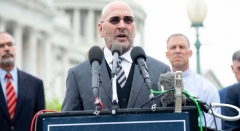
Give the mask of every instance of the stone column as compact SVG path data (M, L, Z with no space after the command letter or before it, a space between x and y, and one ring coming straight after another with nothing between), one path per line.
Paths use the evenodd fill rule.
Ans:
M35 76L37 76L37 65L36 67L37 59L37 33L33 30L32 29L29 33L29 40L27 44L28 48L27 49L27 58L24 59L27 59L27 63L25 63L26 68L25 66L26 71Z
M65 49L63 50L64 54L62 58L63 67L64 71L63 69L61 74L63 74L62 80L63 79L61 84L64 85L61 90L62 92L61 91L61 96L64 96L65 95L66 87L65 88L67 76L69 67L69 63L70 59L69 61L68 50L70 49Z
M6 26L5 22L3 18L1 18L0 21L0 31L6 31Z
M52 51L51 39L49 38L51 38L50 34L46 34L44 38L45 38L44 45L44 57L43 55L44 59L43 61L44 65L43 63L44 69L44 80L45 84L47 87L52 86L49 84L53 81L53 77L52 75L54 71L53 68L54 68L52 59L53 54Z
M144 23L142 20L140 23L140 27L139 25L140 29L139 28L140 35L140 39L141 43L140 43L143 48L145 47L145 43L144 32Z
M80 10L78 9L74 9L73 14L73 34L74 34L73 38L74 36L73 40L75 45L78 44L80 44L79 37L80 39Z
M19 69L23 69L23 63L22 65L23 61L23 52L22 54L23 50L23 27L21 25L17 24L16 25L13 31L13 35L15 39L16 49L16 64Z
M94 10L90 9L88 11L87 20L86 24L87 24L86 34L87 38L86 36L89 45L94 45L95 44L94 41L95 43L94 35L95 31L94 33L94 28L98 27L96 26L98 25L94 25Z

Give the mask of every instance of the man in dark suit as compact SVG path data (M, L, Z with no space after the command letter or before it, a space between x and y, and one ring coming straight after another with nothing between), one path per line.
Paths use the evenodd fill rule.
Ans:
M0 32L0 78L1 82L0 86L0 131L29 131L32 119L35 114L39 111L45 109L45 99L44 95L43 82L39 79L18 69L15 64L16 53L15 46L15 42L13 38L9 33L5 32Z
M220 97L222 99L221 103L231 104L236 106L239 107L240 107L240 85L239 87L240 79L240 50L238 50L233 54L232 59L233 64L231 66L233 73L234 73L237 80L237 83L234 84L230 86L224 88L219 91ZM240 129L240 125L239 127L240 121L230 122L232 121L223 121L223 129L230 130L236 129ZM235 115L237 114L230 109L226 108L222 108L222 114L229 116L231 115Z
M231 68L235 76L238 83L240 82L240 50L236 50L238 51L235 51L232 57L232 59L233 65L232 63ZM224 88L220 90L219 89L220 101L221 103L225 103L225 99L227 91L229 87L226 87Z
M132 61L130 54L131 50L133 46L135 35L135 22L133 13L130 7L126 3L118 1L109 3L102 11L101 21L98 25L98 30L100 35L105 41L105 47L103 48L104 56L103 61L100 66L101 69L100 74L102 84L101 85L100 97L105 109L111 109L112 90L109 86L111 78L112 59L113 57L111 51L112 45L115 43L119 43L122 47L122 54L119 55L124 59L121 64L126 76L126 82L123 87L117 82L117 91L119 102L119 108L140 108L144 102L149 101L149 91L139 70L137 66ZM62 111L87 110L95 110L92 87L91 70L91 66L88 60L87 60L74 67L69 69L68 74L66 85L66 92L63 104ZM147 57L146 62L149 69L149 74L153 85L157 85L160 74L166 73L170 70L169 66L151 57ZM157 86L153 86L154 90L157 90ZM156 100L159 107L160 101ZM150 107L149 103L146 107Z
M225 102L227 104L233 105L240 108L240 83L236 84L234 84L230 86L229 87L226 95ZM240 129L240 120L236 120L238 121L225 121L224 124L224 130L231 131L239 131ZM224 111L224 115L227 116L235 116L239 114L234 110L230 108L225 108Z

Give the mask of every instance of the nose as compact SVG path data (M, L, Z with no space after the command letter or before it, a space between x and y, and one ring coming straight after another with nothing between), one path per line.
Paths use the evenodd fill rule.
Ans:
M175 51L178 52L180 52L180 48L178 47L176 47Z
M126 24L123 19L121 19L118 25L118 30L124 30L126 28Z
M4 48L4 50L9 50L11 48L7 45L5 45Z

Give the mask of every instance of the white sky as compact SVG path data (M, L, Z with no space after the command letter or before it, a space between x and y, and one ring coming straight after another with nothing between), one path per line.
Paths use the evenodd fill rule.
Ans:
M201 43L200 52L200 58L201 70L202 74L206 73L208 70L212 70L223 87L233 84L236 80L234 75L231 70L231 63L232 55L236 50L240 49L240 0L205 0L207 7L207 15L203 23L205 26L199 29L199 39ZM146 54L158 59L167 64L170 65L169 61L165 58L166 46L166 41L169 36L174 33L181 33L185 35L189 38L191 44L191 48L193 51L193 55L190 59L190 66L193 71L196 72L196 49L194 45L196 40L196 32L194 28L191 28L191 22L188 17L187 12L187 6L190 0L133 0L143 7L147 15L145 23L145 49Z

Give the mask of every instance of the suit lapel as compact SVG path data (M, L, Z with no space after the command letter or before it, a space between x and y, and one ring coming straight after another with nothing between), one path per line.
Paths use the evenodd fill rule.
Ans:
M104 91L107 95L107 92L109 96L108 99L109 97L111 102L112 96L112 88L111 87L109 88L110 79L109 76L108 71L106 65L107 67L106 63L107 64L105 60L105 58L104 58L101 65L100 77L102 82L102 86L103 90L101 91Z
M28 92L27 91L27 85L26 80L27 80L25 76L23 75L21 71L18 70L18 93L17 102L16 111L14 116L14 120L15 120L19 113L22 105L24 101L25 97Z
M138 65L135 64L133 79L132 83L132 87L129 99L128 108L133 108L138 96L142 88L144 88L146 87L143 87L144 83L144 81L140 81L142 78L143 80L143 78L140 72ZM150 64L147 60L146 62L148 69L150 66ZM146 93L148 93L147 91Z
M11 121L10 118L9 112L8 112L6 100L3 93L1 83L0 86L0 104L1 102L0 107L5 115L6 115L6 118L10 121Z

